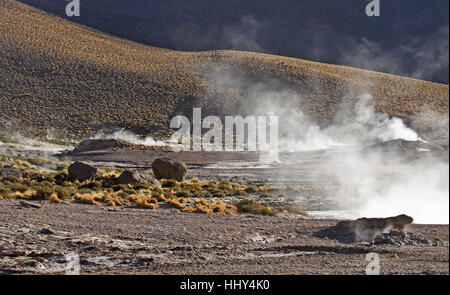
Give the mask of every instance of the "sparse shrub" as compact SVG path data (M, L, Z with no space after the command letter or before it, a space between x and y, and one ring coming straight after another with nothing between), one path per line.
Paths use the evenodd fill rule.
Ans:
M42 166L51 164L51 162L43 159L37 158L28 158L30 159L25 160L29 163L35 166Z
M162 181L162 184L161 182L163 188L180 188L180 187L177 181L175 180L168 180L166 179Z
M216 186L220 189L225 190L232 190L233 188L233 186L229 183L231 182L226 181L222 181Z
M6 197L12 193L12 190L8 187L3 184L0 184L0 195L6 198Z
M129 195L137 194L137 191L133 189L126 189L123 191Z
M63 163L57 163L55 167L55 170L58 171L63 171L67 169L68 167L68 165Z
M291 204L288 205L282 206L281 206L276 209L279 211L285 211L296 215L300 215L306 217L308 216L308 213L304 210L298 207Z
M67 174L63 173L58 173L56 174L55 174L53 178L55 183L55 184L60 185L64 183L69 180L69 176Z
M82 188L78 190L78 193L81 194L92 194L95 192L91 189L87 188Z
M112 186L113 191L117 192L121 190L124 190L128 188L127 186L122 184L120 184Z
M92 182L88 182L83 185L82 188L86 188L94 190L97 190L101 188L102 187L102 183L98 181L90 181Z
M149 185L145 183L139 183L141 182L137 183L132 187L136 190L138 190L149 189L150 187Z
M3 178L4 183L5 182L9 182L13 183L20 182L20 180L14 176L7 176Z
M148 209L152 209L153 210L157 208L158 204L156 199L147 200L145 197L141 197L143 198L139 198L136 202L136 205L139 207Z
M258 188L255 186L249 186L251 187L247 187L245 190L246 193L254 193L258 192Z
M248 199L244 199L244 200L237 202L235 205L239 213L240 212L257 214L268 215L277 215L279 211L272 209L274 208L264 206L256 201Z
M49 199L52 203L61 203L62 201L58 196L58 195L54 193L54 194L51 195Z
M180 191L176 193L176 196L179 198L185 197L186 198L190 198L192 197L192 193L190 191L184 190L186 191Z
M35 195L32 197L39 199L49 199L52 195L54 192L52 188L47 186L39 186L35 188Z
M260 197L265 198L271 198L275 197L275 195L268 193L264 193L260 195Z
M70 199L72 195L73 195L77 192L76 191L74 188L70 187L58 187L56 190L56 191L58 198L63 199Z
M25 192L28 188L28 186L18 182L14 182L9 184L9 187L12 192L21 192L21 193Z
M124 191L119 191L117 194L118 197L123 198L127 198L131 195L126 192Z
M77 193L74 198L76 199L74 200L78 200L84 203L89 204L95 205L99 205L101 204L97 201L95 199L93 195L90 195Z
M246 195L246 192L244 190L240 189L237 189L233 191L232 194L232 195L237 196L241 196Z
M202 185L202 189L206 190L210 192L213 192L217 190L217 186L215 184L211 183L207 183L207 184Z
M212 195L214 198L224 198L226 197L225 193L221 192L217 192Z

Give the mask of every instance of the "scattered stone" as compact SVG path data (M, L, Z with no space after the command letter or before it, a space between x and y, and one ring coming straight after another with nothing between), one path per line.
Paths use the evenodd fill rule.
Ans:
M371 245L381 245L402 246L406 245L413 246L440 246L445 245L443 241L439 239L427 239L412 233L407 233L400 231L394 230L388 233L381 233L376 236L372 241Z
M74 150L74 152L81 152L92 151L109 149L118 148L128 148L133 146L133 144L129 142L123 140L117 139L89 139L81 142Z
M54 231L48 228L44 228L39 231L40 234L49 235L54 235L55 233Z
M161 185L159 181L152 176L143 172L139 171L130 171L126 170L118 177L117 182L120 184L131 184L133 185L137 183L143 183L157 187L161 187Z
M27 207L36 208L38 209L42 207L40 204L34 203L29 201L21 200L20 203L22 206Z
M80 162L77 161L69 166L68 171L69 175L72 179L76 179L80 181L81 182L83 182L95 176L97 172L97 169L87 164Z
M152 164L153 173L157 179L173 179L179 181L183 181L187 171L186 165L184 163L164 158L157 158Z

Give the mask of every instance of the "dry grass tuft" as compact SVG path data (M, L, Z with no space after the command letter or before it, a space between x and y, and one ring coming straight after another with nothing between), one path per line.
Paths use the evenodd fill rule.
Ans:
M247 213L266 215L268 215L273 216L278 215L279 211L272 208L272 207L263 205L254 200L247 199L243 199L245 200L240 201L235 204L236 207L238 212Z

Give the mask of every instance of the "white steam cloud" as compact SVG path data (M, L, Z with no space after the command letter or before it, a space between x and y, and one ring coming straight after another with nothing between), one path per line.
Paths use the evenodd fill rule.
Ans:
M257 84L242 77L234 78L226 74L221 77L216 72L214 79L219 86L224 83L229 86L233 83L236 89L245 85L252 102L240 109L246 113L273 115L279 116L279 151L294 153L336 148L329 155L325 164L310 173L316 175L331 176L338 184L339 189L336 193L336 202L354 217L385 217L403 214L411 215L417 223L449 223L449 164L445 157L435 157L426 152L415 152L416 158L409 158L400 150L379 149L369 148L372 144L400 139L407 141L421 141L416 131L405 125L402 120L374 110L371 95L367 93L360 93L352 110L338 111L329 125L322 127L310 118L301 95L283 89L282 85L277 85L276 91L272 91L267 87L271 82ZM300 161L291 165L303 165Z
M373 108L371 104L372 97L368 94L364 94L360 96L354 110L351 114L337 114L333 124L327 127L322 128L315 123L309 117L303 110L303 105L297 102L302 100L298 95L287 92L280 93L271 93L261 94L263 97L259 99L259 106L255 109L257 113L262 113L279 116L280 120L279 129L280 137L280 151L296 152L329 149L330 148L348 145L358 145L380 141L386 141L398 139L402 139L410 141L415 141L420 139L415 131L405 125L400 118L390 117L384 113L376 112Z
M134 133L130 131L122 129L110 134L100 133L94 136L92 139L118 139L126 141L130 143L138 145L155 146L163 146L168 145L164 142L159 140L155 140L154 138L149 136L147 137L140 137Z

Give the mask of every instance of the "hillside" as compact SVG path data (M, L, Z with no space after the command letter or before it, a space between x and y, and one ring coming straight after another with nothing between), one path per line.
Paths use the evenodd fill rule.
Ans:
M449 87L445 85L353 68L319 63L273 55L233 51L185 52L162 49L125 40L65 20L13 0L0 0L0 122L2 129L19 130L25 133L45 134L49 128L66 131L71 135L89 135L100 129L125 128L140 132L152 132L167 129L171 117L180 113L191 114L193 106L204 106L209 113L237 115L236 110L247 101L249 94L249 85L260 83L297 92L303 96L306 110L321 125L328 124L339 107L348 108L355 102L348 92L369 91L374 99L374 105L377 110L407 119L412 119L425 109L448 117ZM220 83L214 86L213 72L227 73L248 83Z
M428 1L425 6L423 0L393 1L381 1L381 17L366 17L365 8L368 1L362 0L344 0L322 1L319 5L316 0L279 0L275 2L271 0L172 0L168 1L154 0L107 0L81 1L81 17L68 18L65 14L66 1L54 0L19 0L48 12L110 34L148 45L177 50L199 51L221 49L254 51L361 68L401 75L448 84L448 46L449 2L445 0Z

